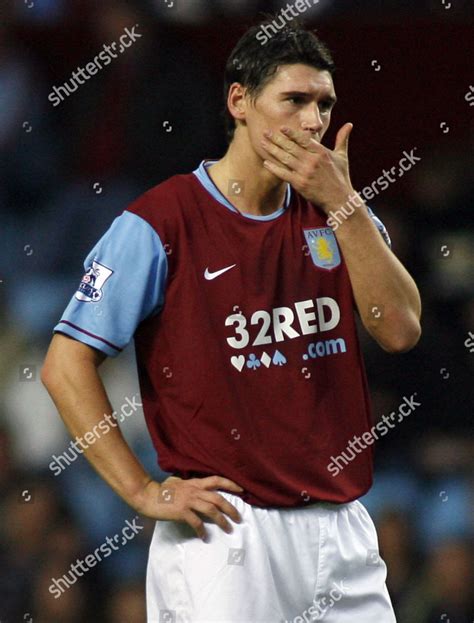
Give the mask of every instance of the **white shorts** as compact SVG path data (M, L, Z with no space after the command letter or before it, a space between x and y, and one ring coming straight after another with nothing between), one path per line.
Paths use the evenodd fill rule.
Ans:
M387 567L380 557L375 527L365 507L358 500L345 504L318 503L291 509L263 509L248 504L236 496L224 491L219 491L240 513L242 521L239 525L229 519L234 531L229 535L209 519L204 522L208 540L204 543L186 523L171 521L157 521L151 544L147 572L147 601L148 623L308 623L315 620L330 623L397 623L385 583Z

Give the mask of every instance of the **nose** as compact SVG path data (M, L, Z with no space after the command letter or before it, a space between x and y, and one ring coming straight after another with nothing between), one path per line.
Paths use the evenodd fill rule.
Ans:
M306 111L302 123L302 130L308 130L314 134L319 133L323 127L323 122L317 105Z

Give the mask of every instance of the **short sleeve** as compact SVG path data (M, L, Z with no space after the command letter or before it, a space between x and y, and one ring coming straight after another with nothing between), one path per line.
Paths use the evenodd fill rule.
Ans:
M387 230L385 226L382 221L378 218L369 206L367 206L368 212L374 223L381 234L386 243L391 250L392 247L391 240Z
M116 218L109 229L90 252L84 263L85 273L76 291L54 331L66 334L113 357L119 354L131 340L139 324L148 317L159 313L164 303L168 267L167 256L159 236L149 223L139 216L125 210L120 217Z

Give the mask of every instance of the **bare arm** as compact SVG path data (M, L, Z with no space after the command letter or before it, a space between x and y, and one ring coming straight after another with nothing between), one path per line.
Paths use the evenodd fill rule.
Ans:
M136 511L155 519L172 519L185 521L195 529L199 536L204 536L204 525L196 511L209 516L223 529L228 531L229 525L221 510L238 522L239 518L237 510L220 495L210 489L227 489L237 492L242 491L241 487L229 480L218 476L198 479L183 480L172 477L160 485L149 476L129 447L117 425L110 425L108 431L103 434L84 450L86 458L106 482ZM84 438L87 432L100 431L99 425L101 421L113 422L111 415L113 411L98 370L105 357L102 353L80 342L60 334L54 334L41 374L41 378L71 435L75 438ZM168 495L171 488L174 495Z
M335 234L343 253L348 270L357 306L362 321L369 334L386 350L392 352L403 352L413 347L418 340L421 332L420 326L421 304L419 293L414 281L405 268L387 246L368 213L361 197L362 205L337 227Z
M83 438L86 433L92 431L107 414L111 415L113 410L98 372L98 368L105 358L100 352L66 336L57 333L53 338L42 371L41 377L72 437ZM106 434L101 434L99 439L84 451L85 456L106 482L128 503L133 506L141 490L151 479L140 464L126 443L118 426L110 426L110 431Z

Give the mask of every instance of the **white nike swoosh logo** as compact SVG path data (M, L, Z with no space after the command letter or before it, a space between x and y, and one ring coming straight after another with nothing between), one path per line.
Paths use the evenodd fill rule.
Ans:
M210 273L209 268L206 268L204 275L206 280L212 280L226 272L232 268L236 266L236 264L232 264L234 265L229 266L218 271Z

